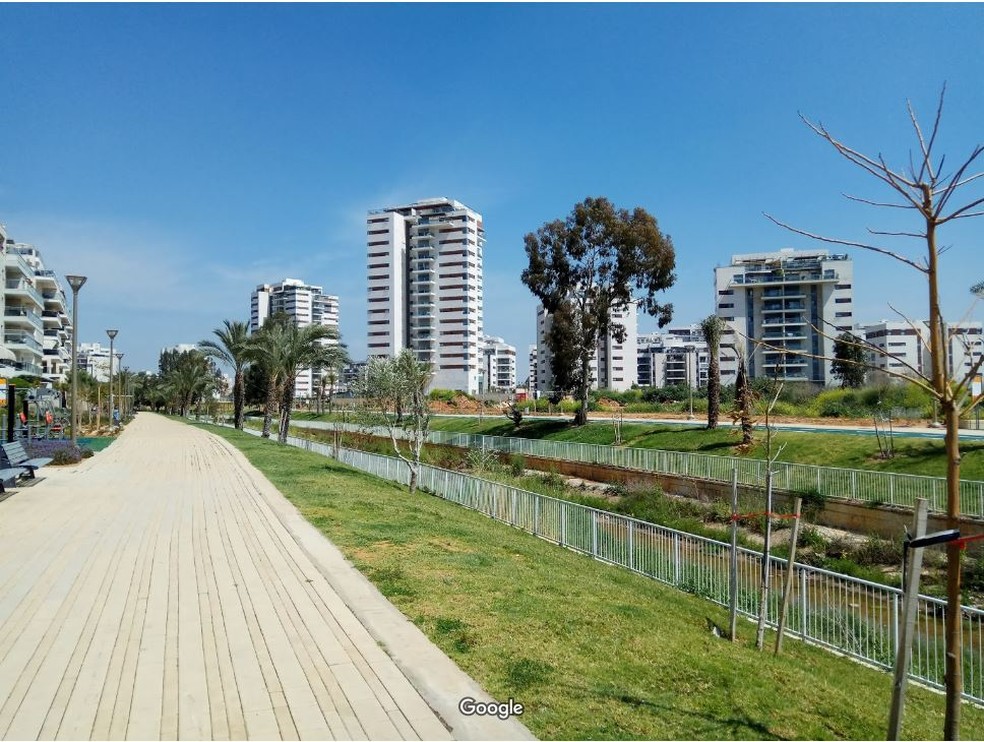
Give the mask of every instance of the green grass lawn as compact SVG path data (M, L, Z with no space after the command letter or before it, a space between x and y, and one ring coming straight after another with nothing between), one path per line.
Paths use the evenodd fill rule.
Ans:
M115 437L109 436L102 436L98 437L89 437L79 438L78 441L80 445L85 446L96 452L102 451L112 443L115 439Z
M773 439L776 445L785 445L779 460L833 467L871 469L942 477L947 473L943 440L894 438L896 457L888 460L877 459L878 445L874 437L820 432L787 432L780 429L775 431ZM608 445L614 442L613 424L594 422L580 428L572 426L568 420L539 420L524 422L518 430L504 418L437 417L432 420L431 427L435 430L521 437ZM734 447L738 440L729 423L715 430L708 430L699 424L688 426L634 423L622 425L623 445L628 446L728 456L736 455ZM962 442L961 479L984 480L984 440L976 439ZM747 455L754 458L765 458L764 429L756 432L758 443Z
M724 609L634 574L590 560L430 495L415 495L326 458L227 429L208 428L233 443L433 641L498 700L513 698L527 706L522 721L541 739L884 739L891 688L890 675L796 641L787 641L781 658L753 650L754 625L742 621L736 645L712 636L707 622L726 623ZM933 739L942 737L944 697L936 692L910 687L903 730L904 738ZM966 739L984 739L984 709L965 705L961 732Z

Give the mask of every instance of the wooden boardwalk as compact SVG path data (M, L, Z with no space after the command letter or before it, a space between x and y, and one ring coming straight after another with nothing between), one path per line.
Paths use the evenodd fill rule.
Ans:
M450 739L449 729L353 613L273 511L242 456L218 438L180 423L143 413L107 450L73 468L46 467L43 480L0 503L0 738L13 739Z

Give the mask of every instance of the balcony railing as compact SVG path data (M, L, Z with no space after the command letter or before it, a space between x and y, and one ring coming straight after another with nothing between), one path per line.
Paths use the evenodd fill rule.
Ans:
M6 280L5 287L7 292L17 295L25 295L33 299L38 306L44 307L44 299L42 295L34 286L27 282L22 280Z
M5 333L4 338L4 344L16 346L26 346L40 352L42 351L42 346L34 337L22 332L20 333Z
M4 316L8 325L23 323L25 322L40 330L43 327L41 317L36 313L25 309L8 307L4 311Z

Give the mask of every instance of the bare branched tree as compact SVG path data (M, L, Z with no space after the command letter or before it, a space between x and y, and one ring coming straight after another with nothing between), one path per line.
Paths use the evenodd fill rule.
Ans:
M916 157L910 153L907 166L900 168L891 167L883 155L868 156L842 143L824 125L800 116L805 124L849 162L871 175L891 192L891 200L877 200L844 194L848 199L862 204L912 213L919 225L912 230L898 231L867 229L874 241L862 241L830 237L794 227L766 214L771 221L792 232L820 242L857 248L887 256L917 270L927 283L929 308L928 337L932 368L928 374L909 369L913 381L929 391L941 409L944 418L947 467L947 505L948 527L957 528L960 512L960 473L959 418L981 403L982 394L973 394L971 383L984 363L984 354L973 360L967 373L953 379L945 346L950 341L941 309L938 279L941 250L938 245L938 232L943 226L955 221L984 215L984 196L968 194L968 186L981 187L984 172L971 172L984 151L984 145L976 144L965 159L950 169L944 170L945 157L935 152L944 103L945 85L940 95L932 128L926 137L911 104L906 102L917 145ZM962 648L960 597L960 546L951 544L948 549L946 632L946 706L944 733L946 739L959 739L960 702L963 683L961 662ZM925 252L921 257L908 256L880 238L905 238L917 240ZM889 369L889 375L904 376Z

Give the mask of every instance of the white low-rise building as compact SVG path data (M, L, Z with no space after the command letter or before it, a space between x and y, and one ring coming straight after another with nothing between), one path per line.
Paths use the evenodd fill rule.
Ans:
M707 345L698 326L692 325L687 327L671 328L664 332L640 335L638 339L637 364L637 382L639 386L661 387L681 385L695 387L706 387L710 357Z
M858 326L855 334L863 338L870 347L866 355L874 377L878 380L898 379L900 375L907 377L919 376L932 377L932 357L929 345L929 330L927 321L883 320L877 323ZM945 345L948 372L951 378L960 379L966 375L984 351L984 339L981 322L960 322L945 324L947 339Z

